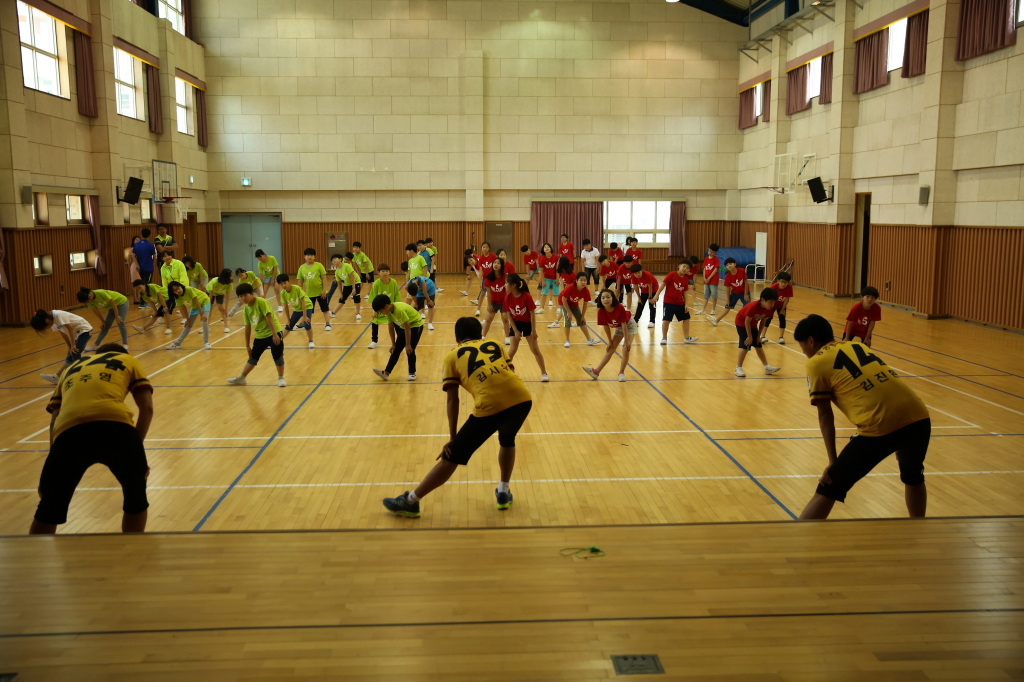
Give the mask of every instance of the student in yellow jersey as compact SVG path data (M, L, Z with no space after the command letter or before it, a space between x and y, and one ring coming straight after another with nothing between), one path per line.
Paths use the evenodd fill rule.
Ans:
M800 520L827 518L836 501L845 502L848 491L878 464L895 452L905 492L905 500L910 518L926 516L927 494L924 476L924 463L930 439L931 425L928 409L912 389L866 345L853 341L836 341L830 322L820 316L811 314L797 325L793 336L808 359L806 366L811 403L817 407L819 424L829 462L820 478L816 492L801 514ZM837 457L832 402L858 429Z
M96 464L104 464L121 484L124 500L121 532L143 532L146 528L148 503L146 488L149 472L144 443L153 416L152 387L139 362L116 344L106 344L97 349L97 355L78 359L61 376L57 387L46 408L51 415L50 430L50 450L42 469L38 487L39 503L29 530L29 534L55 534L58 525L66 523L68 509L77 486L87 469ZM139 410L137 422L123 400L130 391Z
M241 284L236 287L236 294L244 305L245 329L245 339L248 358L240 374L227 379L228 384L246 385L248 375L257 365L262 354L269 348L277 370L279 387L285 387L284 371L285 363L283 355L284 349L282 328L278 319L269 303L264 299L255 295L253 288L250 284ZM251 340L254 334L255 340Z
M283 339L294 329L305 328L308 339L308 348L315 348L311 323L313 308L313 304L303 289L292 284L287 274L282 274L277 277L277 283L280 287L279 301L283 304L286 319L291 318L285 327L282 335Z
M498 432L500 480L495 491L497 510L507 509L513 500L509 485L516 457L515 439L532 407L532 396L522 379L516 375L503 346L492 340L483 339L481 323L473 317L462 317L455 324L455 335L458 346L447 354L443 363L443 388L447 393L447 410L450 439L443 447L437 463L413 492L407 491L397 497L382 500L386 509L400 515L414 518L420 516L419 500L448 481L460 465L466 465L472 456L494 433ZM458 428L460 386L469 392L474 401L473 414Z

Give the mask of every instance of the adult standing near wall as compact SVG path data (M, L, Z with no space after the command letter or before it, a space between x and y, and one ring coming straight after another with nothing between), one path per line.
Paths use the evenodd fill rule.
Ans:
M155 245L159 250L170 252L172 256L176 258L176 253L177 245L172 235L169 234L167 227L164 223L157 224L158 235L155 239ZM168 282L162 283L166 286Z

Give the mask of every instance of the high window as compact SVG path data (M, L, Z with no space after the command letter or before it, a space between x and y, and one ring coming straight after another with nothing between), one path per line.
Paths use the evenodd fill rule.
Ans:
M669 224L671 201L636 200L638 201L604 201L604 240L606 245L616 241L623 248L626 237L636 237L641 248L670 244Z
M754 85L754 114L755 118L762 116L762 105L763 93L762 84Z
M887 71L903 68L906 35L908 19L904 18L888 27L889 32L888 41Z
M185 34L182 5L180 0L159 0L158 5L159 18L166 18L171 24L174 30L183 35Z
M821 85L821 71L822 59L819 57L809 62L806 98L809 102L809 100L820 95Z
M192 119L192 86L188 83L181 79L175 78L175 92L177 123L177 131L189 135L194 135Z
M24 86L53 95L62 96L61 87L60 58L58 49L59 41L64 35L62 23L59 28L54 18L18 0L17 4Z
M141 90L142 76L141 62L128 53L113 47L114 53L116 100L118 114L128 117L144 120L144 107L139 105L139 101L142 96Z

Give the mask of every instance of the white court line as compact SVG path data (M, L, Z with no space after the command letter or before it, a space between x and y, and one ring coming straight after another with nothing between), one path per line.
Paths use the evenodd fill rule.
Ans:
M49 391L48 393L35 398L21 404L4 412L0 413L0 416L4 416L21 408L53 395L53 391ZM36 435L37 434L31 434L29 437ZM50 427L46 427L47 429Z
M610 482L615 483L646 482L700 481L711 480L749 480L748 475L730 476L631 477L571 478L529 479L514 479L511 484L584 483ZM251 484L240 484L233 487L237 489L320 488L374 487L380 486L397 487L418 485L420 481L393 481L386 482ZM1024 474L1024 470L965 471L945 472L927 471L925 476L955 476ZM190 485L188 486L147 486L147 491L162 490L192 490L209 489L220 490L225 489L228 485ZM756 479L819 479L821 474L792 474L758 475ZM493 480L450 480L444 485L495 485ZM78 487L76 491L120 491L121 487ZM36 493L37 489L0 489L0 493ZM867 477L898 477L900 472L891 473L869 473Z

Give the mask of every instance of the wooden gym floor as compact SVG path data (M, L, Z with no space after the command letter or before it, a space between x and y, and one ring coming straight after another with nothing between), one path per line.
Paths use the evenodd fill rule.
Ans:
M566 350L562 330L539 329L551 382L545 385L525 343L515 363L534 395L534 409L519 439L511 510L494 510L497 444L493 440L446 486L425 500L419 520L392 517L379 500L412 487L432 464L447 436L439 363L454 343L452 323L473 310L457 292L465 279L443 276L434 332L423 333L417 382L406 382L404 358L387 385L369 371L386 363L388 345L370 351L369 314L356 324L349 304L328 334L319 323L311 352L301 331L286 339L286 389L279 389L268 357L243 388L225 384L246 358L239 317L228 334L211 324L212 352L194 334L180 351L167 351L162 327L128 339L155 384L156 417L147 441L151 535L140 537L26 538L47 443L46 386L37 374L59 369L64 347L56 333L0 329L0 535L0 601L0 673L21 671L20 679L69 679L85 669L95 679L214 679L296 676L369 678L397 674L414 679L597 679L614 675L607 655L659 653L669 675L696 679L1006 679L1021 675L1021 520L969 518L1024 514L1024 336L951 320L925 321L886 307L873 350L910 382L931 409L934 430L926 464L930 516L960 518L800 525L788 523L809 499L825 460L796 342L766 345L768 360L783 370L767 378L751 353L745 379L734 378L736 335L729 317L717 328L695 318L690 329L701 341L686 347L677 323L665 348L643 319L623 385L615 381L616 358L599 382L590 382L579 366L598 362L604 346L587 347L578 328ZM107 470L95 466L83 479L61 533L116 533L120 524L121 491ZM834 519L882 519L906 515L895 462L889 459L855 488ZM797 286L788 327L811 312L841 324L852 301ZM586 561L557 557L558 548L595 544L609 555Z

